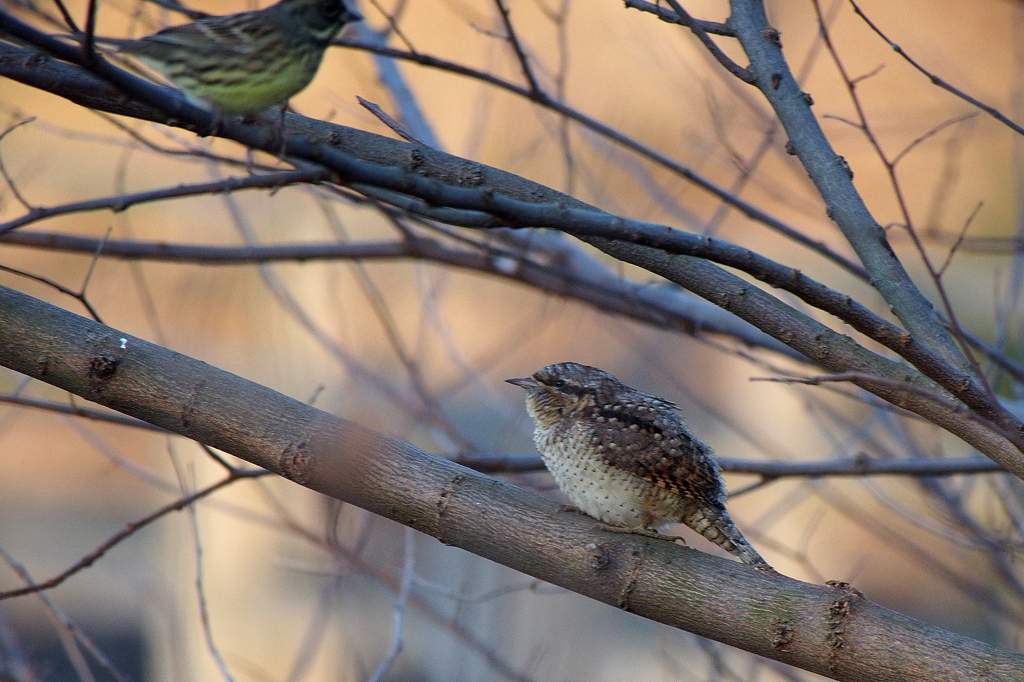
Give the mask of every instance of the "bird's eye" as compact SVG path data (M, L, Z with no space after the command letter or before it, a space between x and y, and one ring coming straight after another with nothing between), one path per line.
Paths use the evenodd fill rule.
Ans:
M559 379L555 381L551 384L555 387L560 388L565 387L567 382L563 379Z

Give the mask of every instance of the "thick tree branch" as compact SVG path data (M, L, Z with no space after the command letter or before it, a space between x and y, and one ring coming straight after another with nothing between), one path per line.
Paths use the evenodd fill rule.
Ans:
M382 45L369 44L342 38L335 41L335 45L369 52L379 56L412 62L425 67L437 69L483 82L529 100L577 123L595 133L625 148L691 182L737 210L749 218L808 248L852 274L866 279L867 275L862 266L830 248L823 242L807 236L799 230L757 207L655 149L545 94L535 92L489 73L436 57L402 50Z
M848 586L821 587L755 571L737 563L661 541L598 532L592 520L573 513L559 513L556 503L367 430L241 378L8 289L0 289L0 364L234 455L329 496L363 507L484 557L631 612L803 668L844 680L1014 679L1024 674L1024 657L925 624L879 606Z

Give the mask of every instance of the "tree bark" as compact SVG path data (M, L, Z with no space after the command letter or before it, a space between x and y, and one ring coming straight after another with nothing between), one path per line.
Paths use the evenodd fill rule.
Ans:
M0 287L0 364L264 467L316 491L398 521L449 544L624 610L839 680L1024 680L1024 656L931 626L871 602L851 586L813 586L779 575L768 575L734 562L666 542L597 531L594 520L563 511L552 501L376 433L227 372L79 316L10 289Z

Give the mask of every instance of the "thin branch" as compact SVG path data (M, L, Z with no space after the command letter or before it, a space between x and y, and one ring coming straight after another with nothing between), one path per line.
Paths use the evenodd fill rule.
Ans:
M33 208L20 192L14 180L9 174L4 163L2 154L0 154L0 173L16 199L26 210L31 211ZM0 141L7 137L13 131L25 125L34 121L36 117L27 117L10 125L0 133Z
M426 146L430 146L416 137L396 120L384 111L380 106L375 103L365 99L361 96L357 96L357 102L366 109L383 123L394 131L403 138L410 142Z
M735 33L733 29L724 23L686 18L655 3L648 2L644 0L625 0L625 7L653 14L663 22L689 26L696 23L702 30L707 33L730 37L734 37Z
M135 240L109 240L104 248L103 256L123 259L208 264L246 264L292 260L301 262L344 259L375 260L416 259L441 263L463 269L485 273L511 281L524 283L557 296L578 300L603 312L626 316L646 323L695 335L722 334L734 337L748 346L764 348L801 360L786 347L732 317L713 315L718 308L703 309L701 299L693 299L690 309L679 305L678 297L663 287L646 286L613 276L596 276L566 264L554 255L534 257L466 240L462 241L479 251L452 248L439 241L422 237L394 242L315 242L311 243L225 246L197 244L180 244ZM23 231L0 236L0 243L13 243L31 247L81 253L94 251L98 240L69 234ZM541 259L555 261L547 265Z
M399 26L397 15L405 5L404 0L400 5L398 11L394 15L388 12L383 8L378 0L369 0L371 5L384 17L387 23L387 29L379 34L382 42L386 41L389 33L394 33L405 45L409 51L415 53L416 51L412 43Z
M277 189L294 184L319 182L330 177L330 171L313 169L282 171L260 175L228 178L212 182L181 184L175 186L66 203L50 207L30 207L25 215L0 223L0 236L22 227L51 217L95 210L108 209L117 213L136 205L169 199L209 194L214 195L249 189Z
M943 130L954 125L976 118L978 113L971 113L951 118L938 124L929 130L919 136L906 145L901 151L894 155L891 162L895 166L899 164L902 159L919 145L937 134ZM850 82L855 84L855 80Z
M107 656L98 646L83 630L81 626L76 623L44 593L40 592L37 596L58 626L64 632L90 654L106 673L117 682L128 682L130 678L117 669ZM30 587L35 584L28 570L0 545L0 555L12 570ZM0 672L11 672L10 668L0 665ZM0 654L9 653L0 644ZM82 659L82 664L88 673L88 664ZM6 664L8 660L0 659L0 664ZM34 677L25 677L26 681L34 680ZM11 678L11 682L15 679L22 678Z
M82 33L73 17L62 0L54 0L63 19L70 31L75 34Z
M864 454L853 458L787 462L768 459L749 459L724 456L717 458L724 472L780 478L805 476L810 477L827 476L850 477L879 475L942 476L1004 472L1003 468L989 459L975 457L943 459L910 458L900 459L878 459ZM0 402L24 407L28 407L128 427L166 434L164 429L144 421L118 413L102 411L22 396L0 394ZM491 455L471 453L451 456L452 460L475 470L485 473L517 474L545 470L541 459L535 455L503 454Z
M223 678L227 682L234 682L234 677L231 673L214 639L205 591L203 565L203 552L196 510L195 506L190 504L187 508L193 542L195 562L195 587L204 639L208 650Z
M0 271L29 279L50 287L60 293L71 297L79 301L93 319L102 322L98 313L93 307L83 292L72 290L50 278L32 273L8 266L0 264Z
M952 245L944 261L936 273L940 279L943 276L951 263L956 253L963 243L967 233L972 223L984 204L979 201L966 219L956 239Z
M97 0L89 0L87 8L87 16L84 35L81 46L81 50L83 63L90 64L96 60L95 41L95 33L98 4Z
M819 28L829 52L845 84L858 116L860 127L885 168L904 221L904 228L909 235L938 292L949 321L949 325L942 325L941 330L947 333L952 332L952 337L959 346L961 353L956 356L949 355L948 348L946 354L950 362L959 365L967 364L991 402L998 403L998 399L967 340L940 275L934 266L916 231L907 200L897 175L897 161L888 157L868 122L868 118L856 89L833 43L821 12L819 0L812 0L818 20ZM904 154L915 148L919 141L926 139L931 136L927 133L905 147ZM937 132L947 126L943 124L932 130ZM904 320L910 330L915 331L914 327ZM906 286L914 286L908 277ZM938 340L934 333L938 330L932 329L930 333Z
M89 567L114 547L141 529L172 512L179 511L199 500L236 481L265 475L270 472L262 470L237 470L230 475L213 484L187 495L159 508L150 514L127 524L120 530L62 572L49 579L26 587L0 592L0 601L55 588L74 575Z
M384 658L370 677L370 682L382 682L401 652L403 647L402 637L405 613L415 576L415 531L407 527L403 531L404 545L404 557L402 574L399 590L393 609L393 624L391 644Z
M668 4L672 7L681 23L689 28L708 51L727 71L745 83L754 83L754 76L749 70L739 65L726 55L718 45L713 41L700 23L695 21L677 0L667 0Z
M46 400L27 397L22 395L0 394L0 403L32 408L123 426L157 432L166 434L166 431L147 422L115 412L105 411L82 407L72 404L65 404Z
M505 0L493 0L499 12L506 34L506 39L512 46L531 93L540 96L545 96L537 81L525 50L511 21L508 9L505 4Z
M928 78L931 83L976 107L1019 134L1024 134L1024 127L1011 120L997 109L971 96L955 87L925 68L908 54L897 44L887 37L867 16L854 0L850 0L854 11L868 26L874 32L915 69Z

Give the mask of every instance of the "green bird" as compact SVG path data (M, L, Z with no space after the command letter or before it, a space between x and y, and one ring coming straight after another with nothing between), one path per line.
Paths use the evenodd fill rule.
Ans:
M283 0L263 10L201 18L191 23L167 28L144 38L133 40L103 38L99 42L108 43L152 68L178 86L193 100L213 106L217 114L249 115L286 102L309 84L317 72L326 48L338 32L347 24L363 18L340 0Z

